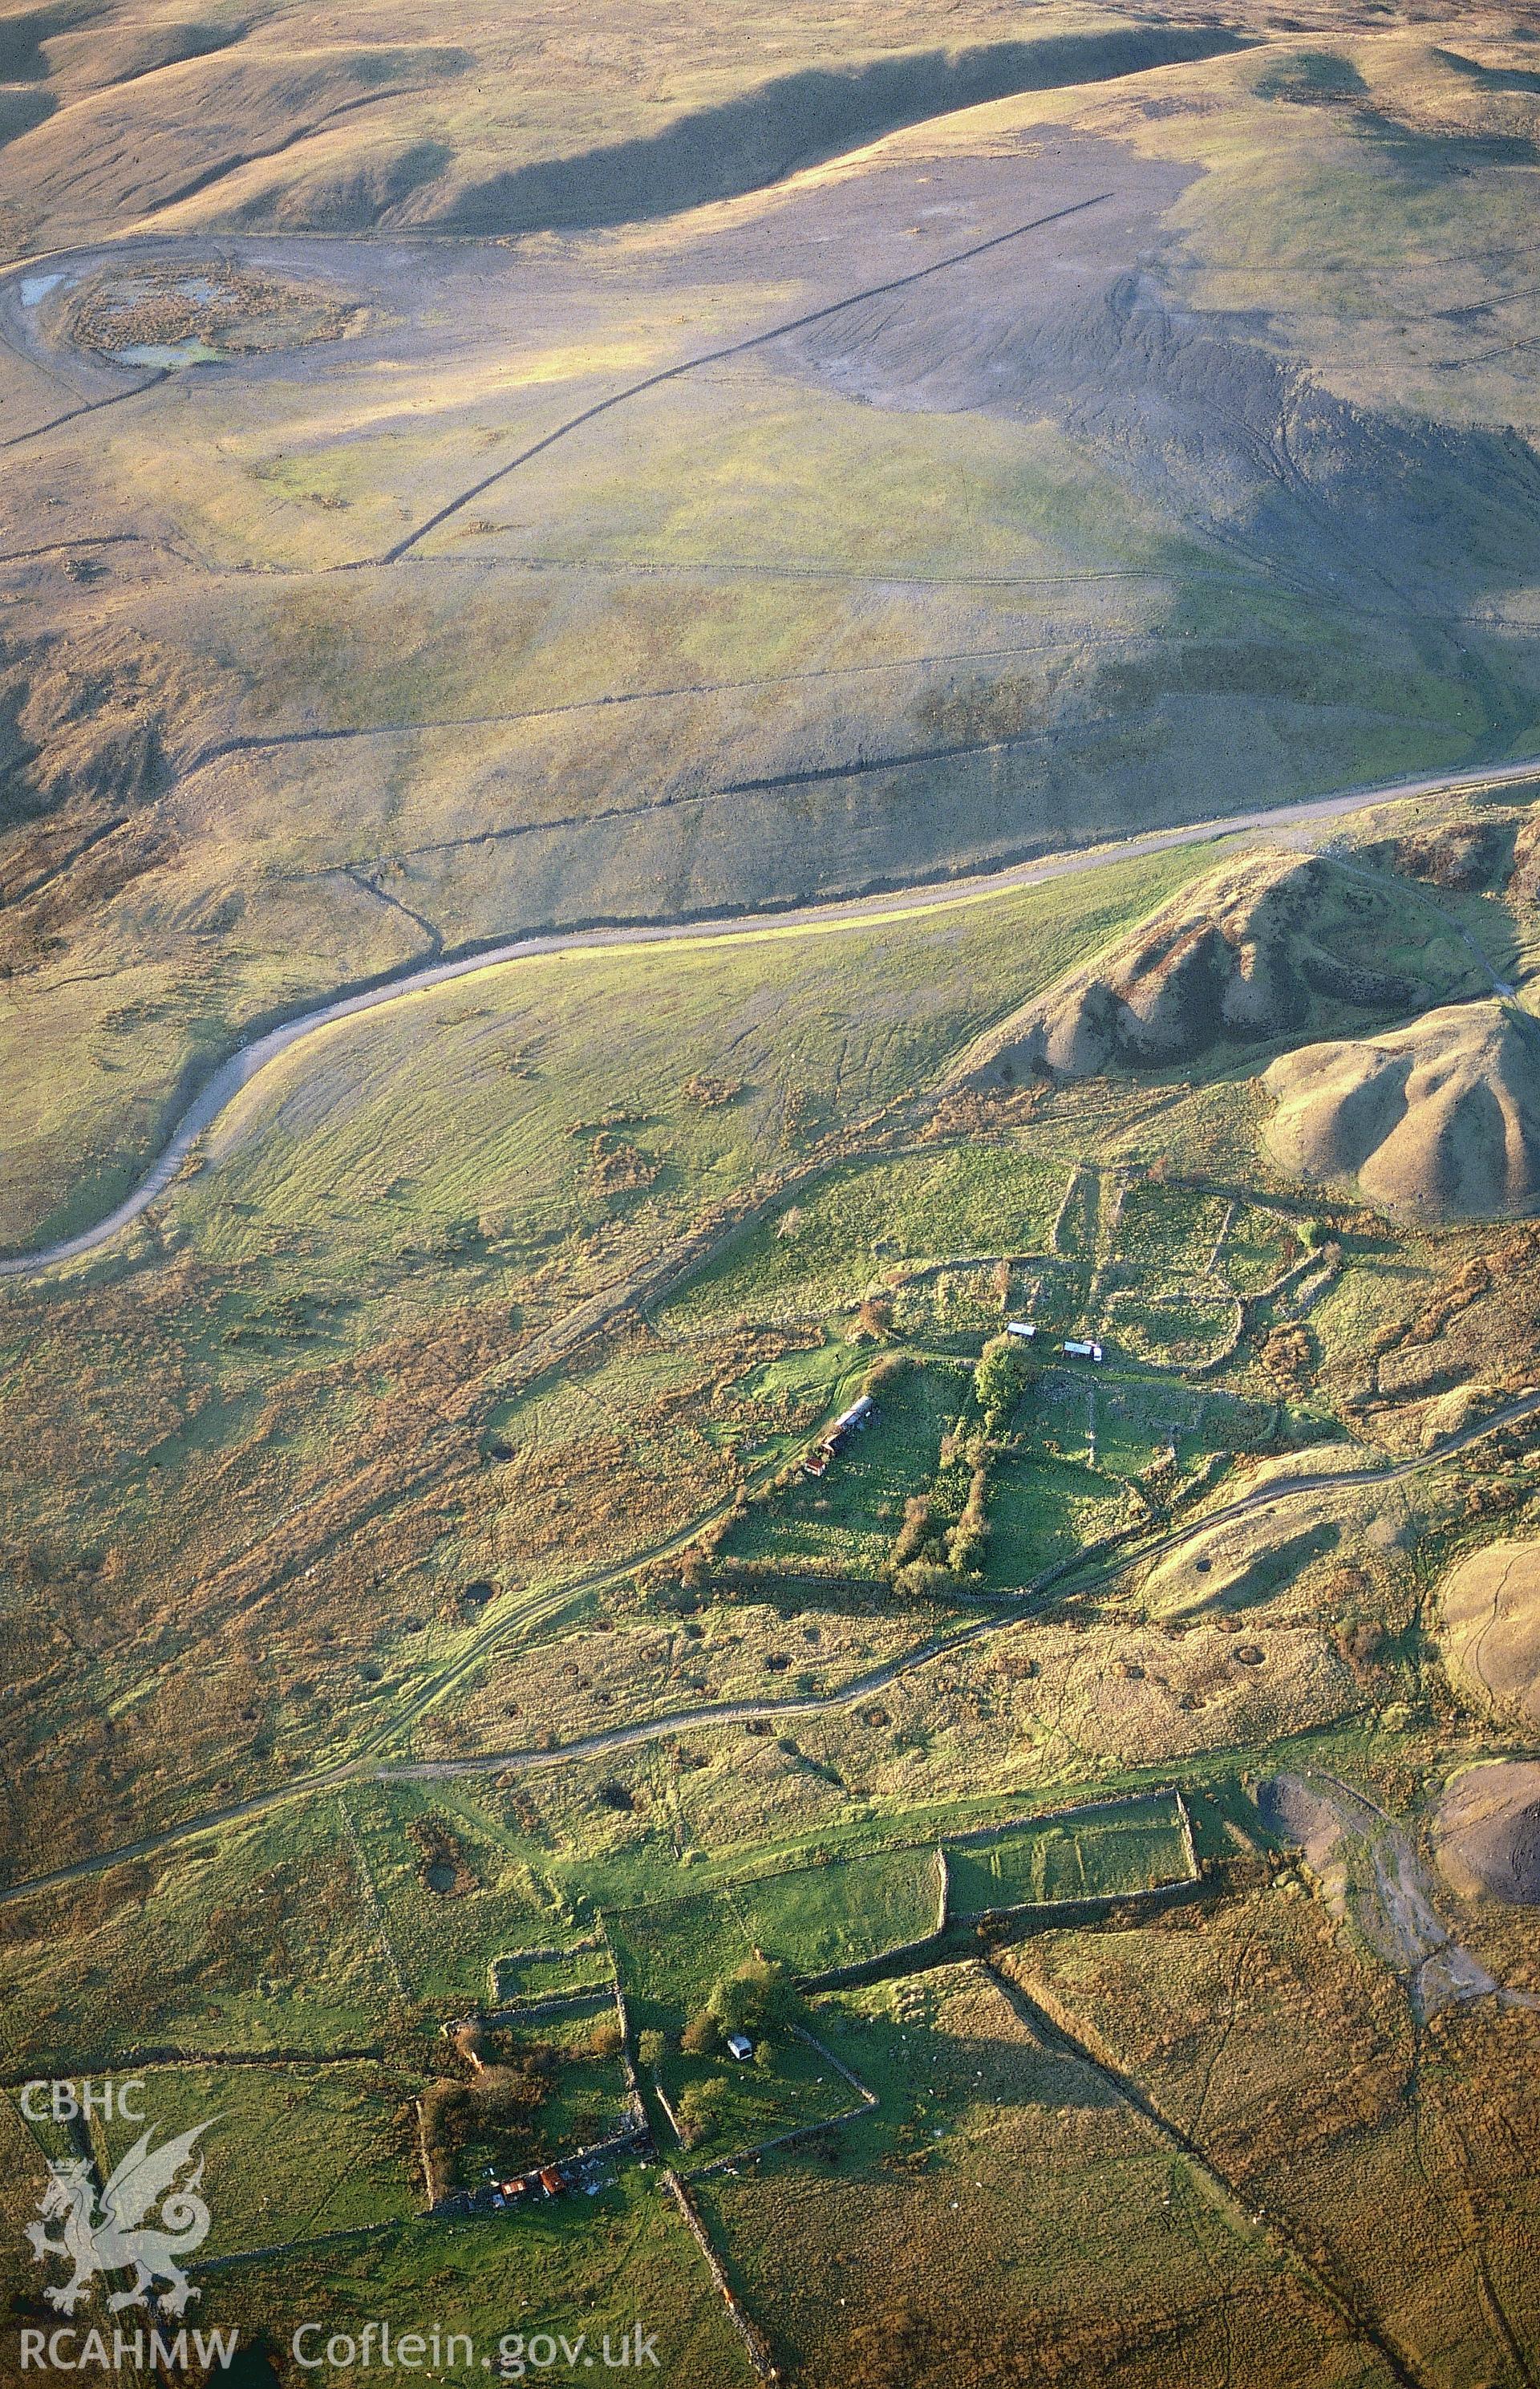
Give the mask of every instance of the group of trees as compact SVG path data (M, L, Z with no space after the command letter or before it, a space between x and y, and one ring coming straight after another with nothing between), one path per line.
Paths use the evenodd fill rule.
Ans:
M422 2137L430 2201L439 2199L459 2183L459 2158L467 2146L494 2131L511 2164L530 2161L539 2152L539 2117L557 2075L557 2053L544 2044L515 2042L511 2035L488 2035L474 2029L469 2037L455 2036L456 2052L472 2070L468 2079L439 2076L428 2081L421 2099Z
M681 2035L681 2049L692 2056L714 2056L724 2051L729 2035L742 2034L762 2050L768 2036L795 2024L802 2007L792 1978L784 1965L756 1953L714 1984L702 2005L689 2017ZM680 2093L674 2107L684 2145L691 2148L710 2136L727 2117L733 2086L726 2075L714 2075L690 2081ZM655 2076L666 2057L667 2038L659 2028L646 2028L638 2037L638 2055L642 2070Z
M1019 1341L1001 1335L986 1344L974 1371L974 1387L983 1430L964 1440L961 1431L944 1439L941 1456L944 1467L961 1458L972 1463L969 1490L958 1517L948 1525L937 1519L933 1500L914 1495L906 1501L903 1520L887 1562L896 1585L909 1591L940 1589L947 1578L975 1576L980 1571L988 1539L987 1495L988 1446L1004 1436L1033 1376L1032 1363Z
M889 1556L888 1566L897 1589L914 1591L943 1588L947 1579L978 1574L988 1538L986 1466L980 1461L973 1469L968 1495L958 1518L949 1525L938 1519L930 1498L917 1495L907 1500L903 1522Z
M690 2017L681 2035L681 2047L691 2054L710 2054L723 2047L731 2034L741 2034L756 2043L770 2032L795 2021L799 2004L791 1976L782 1962L755 1954L714 1984L704 2005Z
M1002 1335L986 1343L974 1370L974 1391L986 1437L997 1439L1008 1431L1012 1417L1032 1381L1033 1367L1020 1339Z
M689 2083L680 2095L676 2109L681 2138L686 2148L692 2148L717 2129L725 2119L731 2100L732 2087L726 2076L715 2076Z
M989 1534L986 1512L987 1470L981 1463L974 1467L967 1501L947 1539L948 1560L952 1572L961 1576L979 1571Z

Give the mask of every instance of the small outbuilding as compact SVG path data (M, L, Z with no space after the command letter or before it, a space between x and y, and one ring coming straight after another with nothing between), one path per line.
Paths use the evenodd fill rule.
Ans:
M813 1477L825 1476L830 1462L841 1450L850 1436L864 1429L876 1413L876 1406L870 1394L863 1394L836 1419L813 1450L804 1457L802 1463L804 1474Z

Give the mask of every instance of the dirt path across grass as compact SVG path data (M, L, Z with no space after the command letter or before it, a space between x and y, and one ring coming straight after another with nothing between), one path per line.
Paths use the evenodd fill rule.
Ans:
M300 1041L347 1020L463 977L521 960L581 951L627 951L659 943L709 943L866 927L934 910L983 901L1010 891L1209 841L1336 820L1381 803L1474 791L1540 778L1540 757L1506 765L1423 776L1272 809L1261 809L1135 836L1108 845L1062 853L993 873L772 913L630 926L602 926L526 936L463 956L429 964L314 1008L241 1045L220 1066L184 1112L161 1155L134 1192L95 1224L73 1235L0 1259L0 1278L32 1276L104 1247L166 1193L207 1131L264 1068Z

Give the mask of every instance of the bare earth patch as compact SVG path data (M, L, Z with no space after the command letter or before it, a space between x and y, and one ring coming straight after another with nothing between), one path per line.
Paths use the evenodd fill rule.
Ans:
M1440 1802L1435 1822L1439 1866L1454 1889L1463 1897L1488 1897L1511 1906L1540 1905L1540 1763L1517 1761L1488 1764L1466 1769L1456 1778Z
M181 259L107 269L85 283L70 311L69 332L76 346L112 359L160 363L248 355L339 339L363 328L369 313L352 298L216 259Z
M1513 1704L1529 1719L1540 1718L1540 1543L1504 1542L1475 1552L1458 1565L1445 1582L1443 1593L1444 1624L1449 1663L1463 1681L1495 1703Z

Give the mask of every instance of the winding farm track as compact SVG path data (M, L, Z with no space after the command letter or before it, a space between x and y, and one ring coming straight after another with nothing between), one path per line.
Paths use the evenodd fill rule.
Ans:
M362 1782L424 1782L480 1775L518 1775L600 1757L686 1732L845 1709L983 1637L1023 1621L1023 1605L1002 1606L951 1632L937 1635L829 1692L766 1701L743 1698L711 1703L602 1730L554 1747L525 1747L457 1759L414 1761L363 1757L208 1811L131 1842L0 1888L0 1909L300 1801ZM1128 1567L1156 1557L1235 1517L1255 1514L1313 1493L1359 1485L1390 1486L1444 1464L1505 1426L1540 1413L1540 1390L1531 1390L1471 1426L1407 1460L1358 1471L1323 1472L1269 1482L1134 1551L1068 1591L1067 1598L1079 1598L1111 1583ZM625 1571L617 1568L597 1578L566 1586L541 1605L552 1614ZM504 1631L530 1622L527 1614L478 1642L483 1651ZM1061 1583L1055 1598L1067 1597Z
M773 912L653 924L590 927L525 936L450 960L439 961L310 1010L238 1047L215 1071L182 1114L165 1148L136 1188L101 1220L73 1235L0 1259L0 1279L32 1276L105 1247L166 1192L209 1128L266 1067L304 1040L342 1023L466 977L524 960L584 951L630 951L655 944L754 940L800 933L859 929L931 911L985 901L998 895L1215 839L1329 823L1383 802L1473 792L1540 779L1540 758L1502 765L1428 775L1137 835L1101 847L1067 851L987 874Z

